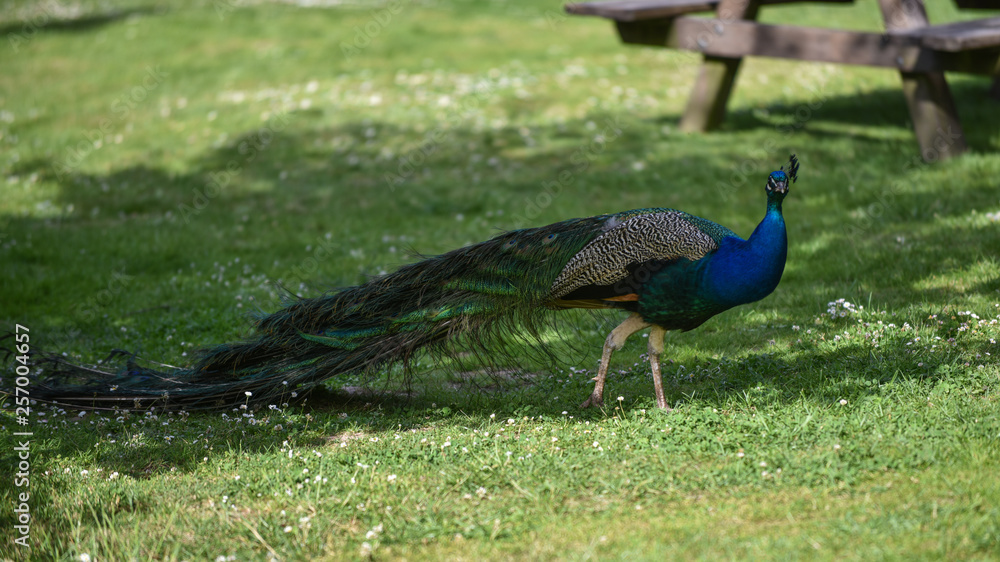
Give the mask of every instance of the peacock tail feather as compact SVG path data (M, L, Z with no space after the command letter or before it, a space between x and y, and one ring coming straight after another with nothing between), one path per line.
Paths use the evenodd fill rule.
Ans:
M60 402L130 403L135 400L162 400L164 404L191 408L274 403L294 390L300 391L337 374L371 374L397 362L407 367L420 349L440 354L459 348L482 357L510 342L512 337L539 337L538 332L553 282L569 259L600 232L600 228L612 215L569 220L544 227L507 232L485 242L424 259L359 285L313 298L290 298L285 308L255 319L251 336L245 341L220 345L201 351L190 368L152 368L139 365L135 357L118 351L109 359L125 363L116 371L77 366L58 354L35 358L44 373L32 396Z

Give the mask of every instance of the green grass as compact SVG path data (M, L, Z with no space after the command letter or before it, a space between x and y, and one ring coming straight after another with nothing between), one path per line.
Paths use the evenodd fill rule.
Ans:
M27 325L33 349L56 350L92 364L117 347L179 365L198 347L241 337L249 312L277 308L277 282L307 296L410 262L408 251L441 252L490 237L498 230L647 206L678 207L748 235L763 215L765 175L796 152L802 171L785 204L791 246L785 276L772 297L721 315L694 332L667 336L666 390L674 412L655 411L642 337L614 356L605 411L581 411L612 316L569 312L558 364L525 357L526 375L498 381L453 371L425 359L412 396L339 378L304 404L218 413L72 412L36 406L31 417L31 556L36 559L236 559L395 558L418 559L995 559L1000 556L1000 367L1000 276L999 113L983 78L949 76L972 150L960 159L921 164L897 77L891 71L757 59L746 61L723 130L707 135L682 135L676 128L699 63L692 54L622 46L606 21L563 17L559 2L441 2L311 8L268 2L43 4L10 1L0 8L4 70L0 75L0 326ZM763 9L764 20L878 30L880 18L874 2L850 6L786 6ZM9 399L0 414L2 505L15 504L16 418ZM24 557L5 507L0 559ZM932 22L972 17L932 2ZM543 187L566 171L570 177L552 197Z

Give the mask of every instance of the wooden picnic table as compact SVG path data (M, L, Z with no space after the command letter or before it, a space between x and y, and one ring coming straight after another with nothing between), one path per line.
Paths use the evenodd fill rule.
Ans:
M1000 76L1000 16L931 26L922 0L878 0L885 26L885 33L760 23L755 20L761 5L792 3L798 0L622 0L567 4L569 14L600 16L614 21L623 42L702 52L703 64L681 121L682 131L708 131L721 124L740 63L744 56L762 56L821 62L894 68L898 70L923 159L929 161L951 157L968 149L953 97L944 76L945 71ZM1000 0L954 0L959 8L1000 9ZM693 17L688 14L715 11L715 17ZM849 3L854 0L813 0L811 1ZM1000 77L993 89L1000 91Z

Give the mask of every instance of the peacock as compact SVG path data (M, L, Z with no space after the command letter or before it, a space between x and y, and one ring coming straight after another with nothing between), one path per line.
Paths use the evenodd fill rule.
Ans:
M766 183L766 214L747 241L729 229L683 211L666 208L648 208L563 221L546 226L505 232L487 241L423 259L358 285L310 298L287 296L284 308L254 317L252 333L245 340L201 350L190 368L140 366L134 355L115 351L118 368L79 366L54 353L33 356L39 377L31 392L33 398L72 405L123 407L150 401L172 407L213 408L268 404L336 375L376 373L398 363L406 369L421 350L443 357L459 348L484 356L520 337L538 340L543 319L552 311L571 309L615 309L629 314L606 338L593 390L580 407L601 407L610 358L636 332L649 327L648 350L657 407L667 409L660 368L664 333L669 330L692 330L726 309L760 300L771 293L779 283L786 262L787 238L781 204L800 166L794 154L787 165L769 174Z

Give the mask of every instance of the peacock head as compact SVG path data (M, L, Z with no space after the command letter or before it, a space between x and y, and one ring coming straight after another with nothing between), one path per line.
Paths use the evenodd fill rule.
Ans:
M797 173L799 164L794 153L789 160L787 173L784 165L777 171L772 172L768 178L766 186L766 192L769 198L776 197L779 201L787 194L790 183L794 183L797 179Z

